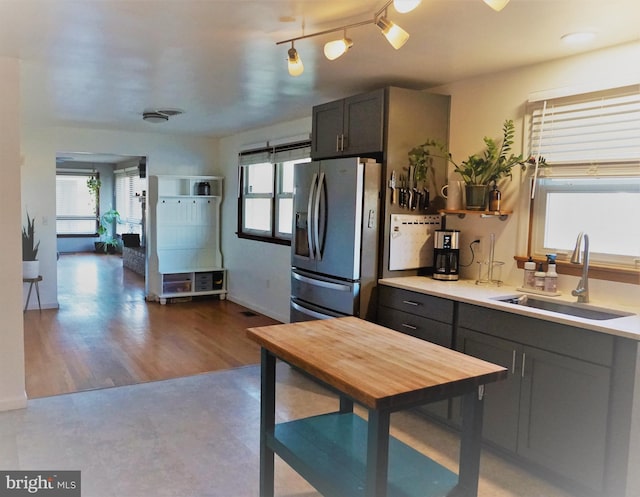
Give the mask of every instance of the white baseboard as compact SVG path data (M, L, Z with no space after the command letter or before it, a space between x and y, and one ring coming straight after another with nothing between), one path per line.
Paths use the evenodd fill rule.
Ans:
M26 408L28 399L25 391L24 395L14 398L0 399L0 411L6 411Z
M283 316L273 312L269 309L267 309L255 304L254 302L247 302L233 295L228 293L227 295L227 299L237 304L259 313L267 316L273 319L283 323L288 323L290 319L289 315Z

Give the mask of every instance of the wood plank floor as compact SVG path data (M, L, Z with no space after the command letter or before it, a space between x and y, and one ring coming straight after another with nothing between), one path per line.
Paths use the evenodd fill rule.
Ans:
M75 254L61 256L58 262L58 277L59 309L26 311L24 319L26 383L27 395L31 398L180 377L257 363L261 360L259 347L245 336L245 328L278 323L271 319L226 300L210 299L164 305L144 301L144 279L130 270L122 268L122 259L115 255Z

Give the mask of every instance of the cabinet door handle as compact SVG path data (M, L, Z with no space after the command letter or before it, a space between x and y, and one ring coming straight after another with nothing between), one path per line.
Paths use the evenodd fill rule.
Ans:
M511 374L515 375L516 361L516 351L517 350L513 349L512 354L512 363Z
M526 353L523 352L522 357L522 366L521 377L524 378L525 378L525 371L526 357Z
M415 306L419 306L420 304L416 302L404 300L402 302L405 304Z
M340 152L342 150L340 149L341 137L343 135L338 134L337 136L336 134L336 152Z
M413 330L417 330L417 327L409 324L403 323L400 325L405 328L407 328Z

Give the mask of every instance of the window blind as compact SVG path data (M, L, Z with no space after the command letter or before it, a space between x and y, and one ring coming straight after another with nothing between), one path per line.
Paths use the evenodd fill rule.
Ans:
M306 140L305 141L282 144L271 146L268 142L266 147L258 149L244 151L239 154L239 165L243 166L262 163L276 163L295 160L301 160L310 157L311 151L311 146L310 141Z
M542 155L551 167L546 175L565 175L569 167L572 175L609 175L640 174L640 84L622 88L531 103L529 107L530 122L529 147L533 155Z
M139 177L139 172L137 167L114 171L115 179L115 187L116 209L120 214L121 220L130 225L140 225L142 222L142 205L140 201L140 195L142 191L146 189L146 180ZM119 226L118 232L124 231L124 228Z

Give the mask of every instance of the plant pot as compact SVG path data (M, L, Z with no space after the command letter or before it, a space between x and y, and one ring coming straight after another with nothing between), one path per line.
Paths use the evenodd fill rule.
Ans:
M39 260L33 261L22 261L23 267L23 279L34 279L38 278L39 274Z
M471 185L467 184L469 185L465 185L465 208L468 210L485 210L486 201L487 185Z

